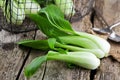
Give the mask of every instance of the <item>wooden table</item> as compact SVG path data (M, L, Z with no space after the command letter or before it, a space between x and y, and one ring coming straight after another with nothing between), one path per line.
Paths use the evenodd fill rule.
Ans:
M101 59L101 64L99 68L95 70L90 70L84 69L80 67L76 67L72 69L68 68L66 64L63 62L55 61L51 61L44 63L38 72L32 77L28 80L120 80L120 62L119 64L120 58L120 50L119 45L120 43L117 43L110 41L111 47L110 56L105 58ZM43 39L46 37L39 31L33 31L26 33L16 34L12 34L6 31L2 30L0 32L0 80L27 80L24 75L23 72L24 69L27 64L31 62L35 57L40 56L46 54L46 52L33 50L28 48L21 48L14 42L17 42L24 39ZM113 0L115 1L109 0L96 0L94 5L95 9L99 10L102 16L104 17L108 24L112 24L115 22L119 21L120 17L120 5L116 5L119 4L120 4L120 0ZM72 23L74 29L78 31L82 31L91 32L92 23L90 21L91 13L90 13L81 20L76 22ZM103 19L99 20L96 16L94 19L94 25L98 27L103 27L103 24L101 24L101 20ZM106 35L98 35L101 37L105 38L108 36ZM118 32L119 33L120 33L119 29Z

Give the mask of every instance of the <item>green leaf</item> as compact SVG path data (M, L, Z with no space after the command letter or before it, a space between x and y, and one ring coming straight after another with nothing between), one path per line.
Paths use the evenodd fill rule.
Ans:
M71 63L67 63L67 67L71 69L75 68L76 66L76 65Z
M24 73L26 77L30 77L39 69L43 62L45 62L47 60L46 56L41 56L39 57L38 57L33 60L32 61L29 65L28 64L26 68L25 66Z
M24 45L22 46L30 47L34 49L46 50L53 49L54 51L56 40L55 38L50 38L46 40L24 40L17 43L20 45Z
M70 23L68 23L70 22L64 19L64 14L62 12L57 6L53 5L50 5L40 10L40 13L44 13L47 17L47 18L49 21L50 23L51 21L51 24L55 25L53 26L60 30L66 32L70 33L68 32L74 33L74 30L72 28Z
M56 5L50 4L52 5L49 5L44 8L43 8L38 12L41 12L39 13L44 12L42 13L47 12L47 14L50 14L47 16L53 17L50 15L53 15L59 17L64 18L64 14L63 13L60 9L60 7L59 9ZM57 14L56 15L56 13L57 13Z
M49 37L54 37L61 36L65 35L63 36L69 35L67 33L60 30L55 27L54 28L54 24L53 26L45 16L44 14L39 15L37 14L29 14L30 19L34 21L38 26L43 33Z
M48 42L48 40L24 40L22 41L17 43L20 45L27 46L25 47L30 47L34 49L47 50L51 49L50 48Z
M54 38L49 38L48 40L48 44L51 49L54 49L55 47L56 39Z

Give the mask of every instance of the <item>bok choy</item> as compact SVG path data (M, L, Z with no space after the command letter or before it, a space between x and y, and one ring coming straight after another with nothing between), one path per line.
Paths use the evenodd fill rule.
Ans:
M105 53L105 57L106 55L107 57L110 50L110 44L104 39L94 35L83 32L77 32L76 30L76 33L82 37L92 40L97 46L98 44L98 47Z
M25 69L24 72L27 77L29 77L31 76L36 72L43 62L51 60L58 60L71 63L82 67L88 69L94 69L98 68L100 64L100 60L97 58L102 58L106 56L108 56L108 54L110 50L110 44L104 39L94 35L88 33L82 32L78 32L74 30L69 22L70 21L65 20L63 15L64 15L60 9L54 5L50 5L42 9L37 13L39 14L29 14L28 17L35 22L41 31L46 35L48 39L44 40L25 40L17 43L20 45L21 45L33 48L33 49L44 50L50 50L46 55L38 57L31 62Z
M20 25L22 24L24 19L25 19L25 14L24 16L25 13L23 8L22 10L22 7L18 5L18 4L15 0L11 0L11 3L10 3L6 6L3 7L4 15L5 15L8 22L9 23L13 24ZM6 2L4 0L4 6Z
M17 1L19 4L19 6L20 4L25 11L25 14L36 13L41 9L40 5L34 0L18 0Z
M0 6L3 6L1 7L3 10L4 14L6 17L8 23L12 24L21 25L22 24L24 19L25 19L25 14L36 13L41 9L39 4L34 0L10 0L12 1L8 0L9 1L5 0L3 1L1 0L0 1Z
M97 69L95 68L99 67L100 63L100 61L96 56L89 52L72 52L62 53L53 51L49 51L47 55L38 57L36 58L28 65L27 66L24 71L25 75L25 76L30 77L37 71L42 64L43 62L51 60L57 60L71 63L84 68L89 69Z
M44 50L54 50L58 51L60 48L65 50L78 52L79 51L83 51L90 52L97 56L99 58L103 58L105 54L101 49L97 48L89 48L89 46L92 46L92 44L89 44L88 47L81 47L80 46L81 43L80 42L82 41L76 41L71 39L71 41L68 36L67 37L66 35L64 40L62 40L64 43L63 44L59 42L54 38L50 38L46 40L25 40L17 43L20 45L21 45L33 48L33 49ZM72 44L74 41L74 43L78 43L78 45L75 45L67 44L63 41L67 41L65 40L67 40L69 44L72 40ZM73 37L75 36L70 36ZM83 43L85 42L82 42L82 44ZM81 45L82 46L84 44ZM79 48L78 46L79 44Z
M69 22L62 17L61 18L62 13L60 16L56 16L60 14L57 13L61 13L61 11L57 8L59 7L53 6L55 5L51 5L49 6L48 6L45 8L41 10L40 9L39 15L37 14L30 14L29 16L31 19L32 20L36 23L42 32L48 37L53 37L64 36L68 35L66 36L70 35L69 36L75 35L80 36L77 38L86 38L86 40L89 40L85 42L87 42L88 42L88 44L89 45L93 43L96 44L92 47L97 48L98 48L102 50L105 54L105 56L108 56L108 54L110 50L110 44L104 39L94 35L88 33L82 32L78 32L73 29L72 28L72 27ZM74 44L78 44L77 42L79 41L73 41ZM55 9L56 10L58 9L58 11L56 13ZM84 39L83 42L84 40L83 44L85 43ZM44 16L44 17L41 16L45 15ZM47 24L45 23L46 21L47 23ZM92 41L90 42L89 42L88 41ZM75 39L77 40L79 39Z
M65 16L69 17L75 14L75 11L73 7L74 5L73 6L73 1L71 0L54 0L56 5L59 7L64 14Z

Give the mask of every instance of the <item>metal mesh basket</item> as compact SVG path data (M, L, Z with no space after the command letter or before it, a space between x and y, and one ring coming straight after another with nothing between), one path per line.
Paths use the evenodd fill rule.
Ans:
M31 11L35 12L40 10L40 8L42 8L49 4L52 4L59 5L58 7L62 8L64 3L64 5L65 8L63 9L65 14L67 14L67 10L75 11L75 12L74 16L73 14L69 14L69 16L64 15L66 19L72 22L82 19L83 17L89 13L92 8L94 0L70 0L72 1L73 5L73 6L70 7L70 9L67 7L65 7L68 3L69 4L71 3L67 1L71 1L69 0L57 0L61 2L58 4L54 1L58 1L56 0L3 0L1 1L5 4L4 5L0 5L0 25L1 29L3 29L13 33L17 33L28 32L34 30L38 29L37 28L33 22L26 16L31 13L33 12ZM34 4L38 4L38 6L34 7L33 8ZM34 2L37 1L37 3Z

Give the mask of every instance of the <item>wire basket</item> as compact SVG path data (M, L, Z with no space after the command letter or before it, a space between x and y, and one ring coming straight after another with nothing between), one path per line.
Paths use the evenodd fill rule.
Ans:
M35 24L29 19L27 15L33 12L35 12L39 11L39 10L47 5L52 4L54 4L60 8L64 5L64 9L62 9L65 15L65 18L71 22L77 21L81 19L90 12L93 6L93 4L94 0L1 0L3 3L3 5L0 4L0 25L1 29L3 29L13 33L20 33L27 32L35 30L37 30L37 28ZM74 14L68 14L67 12L68 10L71 11L69 10L73 11ZM73 4L71 6L67 7L68 6L65 6L69 4ZM59 4L56 2L59 1ZM35 5L37 4L37 6L33 6Z

